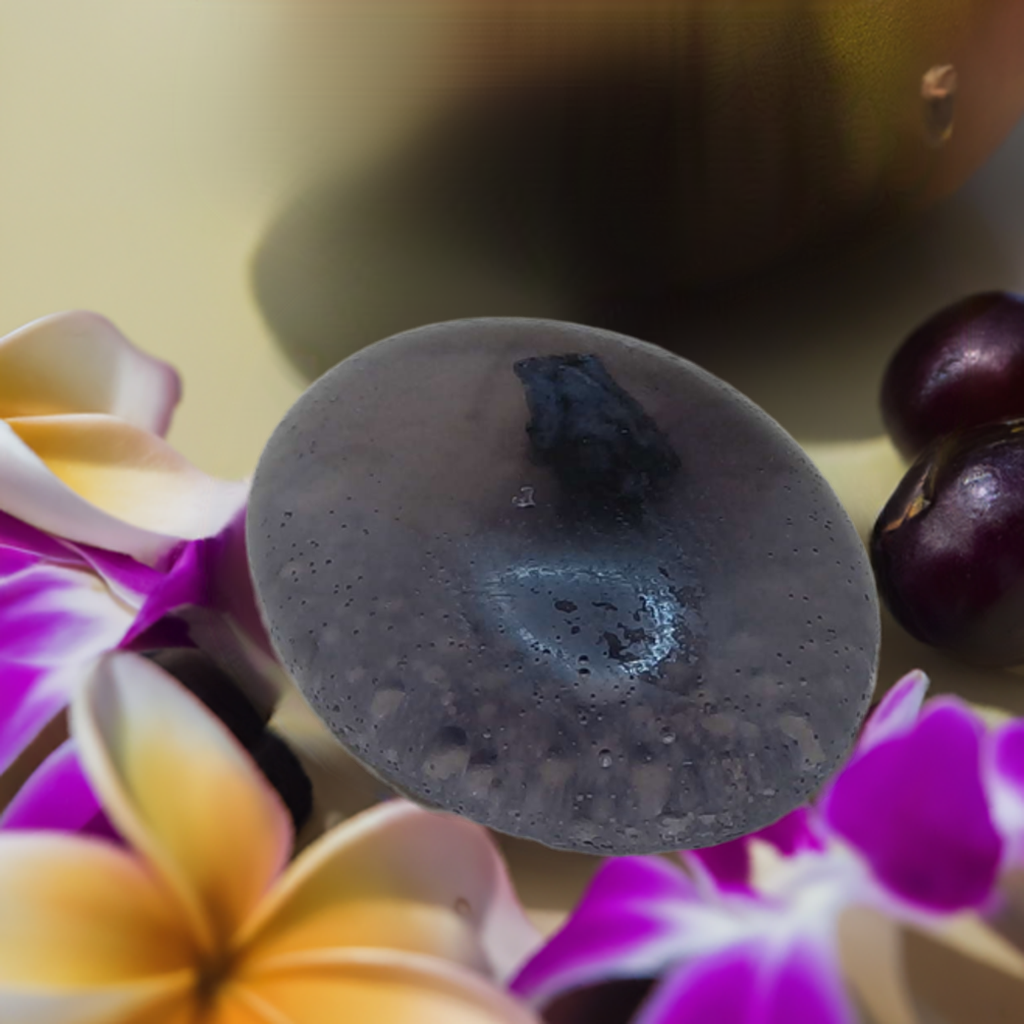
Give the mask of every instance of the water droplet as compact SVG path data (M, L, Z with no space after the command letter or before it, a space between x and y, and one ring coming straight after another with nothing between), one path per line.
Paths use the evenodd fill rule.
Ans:
M613 756L610 750L606 749L602 749L598 754L598 762L601 768L606 769L611 767L613 763Z
M661 731L661 741L665 746L673 744L676 740L676 734L670 728L666 727Z
M536 503L534 499L534 488L529 486L525 486L520 488L519 494L512 497L511 503L518 508L526 508L535 507Z

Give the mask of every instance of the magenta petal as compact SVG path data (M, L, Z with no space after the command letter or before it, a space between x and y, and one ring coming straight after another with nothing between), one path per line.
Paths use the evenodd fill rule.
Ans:
M986 783L989 791L990 807L997 826L1007 845L1004 855L1008 864L1018 868L1024 865L1024 720L1018 719L1001 726L986 735L983 750Z
M825 845L817 830L818 823L814 812L808 808L801 807L760 831L720 845L686 852L686 861L697 861L719 889L736 892L749 891L751 864L748 845L755 839L769 843L785 856L792 856L803 850L821 850Z
M0 768L2 773L65 704L94 658L116 647L131 622L131 615L91 572L39 562L0 580Z
M831 828L859 849L880 881L898 897L931 910L947 912L981 905L993 888L1003 846L990 815L982 778L980 753L983 724L960 703L949 698L933 701L910 731L881 743L856 758L835 780L824 801L823 812Z
M804 850L823 850L826 844L820 834L820 823L816 812L806 807L800 807L775 823L748 837L760 839L771 844L785 856L792 856Z
M633 1024L853 1024L855 1017L844 991L837 967L825 951L805 944L780 949L774 944L761 941L728 947L716 953L693 960L676 970L648 999Z
M259 650L276 661L276 655L260 613L250 570L246 542L246 510L244 506L227 526L218 534L209 540L211 566L211 589L210 598L213 604L227 613Z
M229 673L260 712L269 715L279 699L286 676L274 652L258 609L245 546L245 510L243 506L219 534L181 545L166 575L154 586L121 647L139 651L162 645L194 645L205 651ZM168 633L168 626L185 626L185 634Z
M103 835L110 838L116 835L90 785L79 760L74 740L67 740L45 760L21 789L0 817L0 829L13 830L54 830Z
M175 560L169 571L154 582L122 645L128 647L162 618L185 606L206 604L208 591L208 565L204 555L206 540L186 542L179 549Z
M15 518L4 512L0 512L0 550L4 550L31 555L44 559L48 562L69 565L81 565L81 559L61 542L48 534Z
M70 696L70 689L58 680L55 686L53 674L38 666L6 663L0 657L0 772L5 771L31 743L52 719L67 706Z
M749 891L750 885L751 859L749 853L749 840L746 836L717 845L685 852L685 861L690 862L696 861L712 879L715 885L721 890L734 892Z
M511 985L513 991L541 1006L559 993L587 984L617 978L658 976L669 961L672 952L666 939L678 932L680 925L672 920L672 906L697 899L693 885L683 871L658 858L626 857L607 861L599 870L582 900L563 928L521 969Z
M138 607L142 605L146 596L159 584L163 577L163 572L139 561L126 554L67 541L65 545L80 556L83 563L91 568L107 585L111 590L132 607Z
M1015 791L1019 799L1024 803L1024 719L1018 719L999 727L989 739L991 767L1003 784Z
M176 551L172 562L163 576L152 581L146 586L147 598L125 642L126 647L161 619L183 608L191 606L213 609L230 616L268 654L272 653L257 607L246 554L244 535L245 510L244 506L223 530L214 536L184 543Z
M925 695L930 684L927 675L919 670L913 670L901 678L883 697L865 724L857 744L856 753L863 753L883 740L894 737L911 729L918 717Z

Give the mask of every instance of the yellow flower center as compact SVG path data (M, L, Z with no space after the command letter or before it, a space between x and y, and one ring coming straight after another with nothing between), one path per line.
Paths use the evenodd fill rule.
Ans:
M221 988L233 972L236 962L236 958L234 954L223 951L219 951L202 959L198 966L196 976L196 998L200 1007L205 1009L213 1004Z

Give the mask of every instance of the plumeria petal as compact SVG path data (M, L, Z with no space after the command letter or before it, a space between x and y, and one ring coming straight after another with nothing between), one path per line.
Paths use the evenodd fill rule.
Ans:
M180 538L153 532L128 523L91 504L55 476L45 464L5 421L0 421L0 511L49 533L98 547L126 553L147 564L159 566L180 543Z
M7 1024L133 1024L196 1024L196 1007L192 992L194 982L190 971L143 982L109 987L39 991L0 990L0 1018Z
M100 654L116 646L132 624L132 610L119 602L99 578L91 572L26 556L20 567L8 565L11 574L0 577L0 666L0 772L5 771L51 719L64 708Z
M817 1024L854 1024L855 1019L830 952L807 943L778 944L751 942L730 946L679 968L660 985L639 1011L634 1024Z
M456 816L426 811L406 801L393 800L364 812L304 850L238 936L239 943L258 950L261 961L327 946L374 945L446 957L503 977L539 943L539 936L529 924L514 895L503 862L485 829Z
M127 652L105 656L73 706L71 724L88 775L114 825L152 864L183 902L199 940L209 947L228 942L240 922L248 916L287 860L292 841L290 819L278 796L225 726L169 675L145 658Z
M112 839L115 835L81 766L75 741L70 739L59 746L42 764L19 791L0 817L0 830L55 830L105 836Z
M247 495L247 483L217 480L194 467L162 438L109 415L80 414L35 418L12 418L5 421L13 436L36 457L34 492L0 497L9 513L51 532L100 547L134 553L125 547L80 534L84 528L67 521L60 529L40 519L47 511L34 505L42 490L56 491L61 485L101 514L142 531L191 540L218 532L235 514ZM39 472L51 478L44 482ZM17 500L22 508L12 507Z
M982 723L958 701L944 697L931 703L910 731L876 744L846 767L835 780L825 798L823 810L828 825L849 842L868 860L876 876L893 895L929 911L949 912L982 904L992 891L1001 858L1002 842L992 823L982 781L980 757Z
M71 311L41 318L0 339L0 418L91 412L110 414L149 432L164 436L182 391L178 375L171 366L142 352L124 337L108 319L86 311Z
M134 854L105 841L55 833L11 833L0 838L0 1017L5 1023L4 1000L8 995L55 988L114 986L163 977L169 980L187 968L195 955L174 900Z
M914 725L919 715L930 682L926 674L919 670L913 670L901 678L883 697L863 727L856 748L857 753L863 753L884 740L909 731Z
M561 930L523 967L512 983L512 989L537 1005L543 1005L558 993L600 981L628 977L645 978L658 976L679 954L681 945L698 922L688 925L678 910L688 905L700 911L699 894L687 875L679 868L659 858L625 857L607 861L598 871L577 908Z
M266 1016L267 1022L286 1021L290 1024L336 1024L340 1021L404 1024L415 1020L416 1024L538 1024L535 1017L522 1005L469 970L433 957L384 950L359 948L304 953L272 969L262 968L239 978L229 996L254 1008L269 1007L281 1017Z

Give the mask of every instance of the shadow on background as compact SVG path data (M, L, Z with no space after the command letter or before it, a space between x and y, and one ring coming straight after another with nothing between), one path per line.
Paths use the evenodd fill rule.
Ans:
M558 130L583 101L576 95L545 116L515 108L489 125L476 116L431 136L428 143L361 180L325 177L294 196L269 227L255 254L252 271L257 303L290 361L309 381L361 347L399 331L441 320L480 316L552 317L606 327L665 345L727 380L767 410L792 433L806 440L863 437L880 431L876 389L889 353L918 322L944 304L973 291L1021 285L1021 275L1007 240L975 200L987 177L1012 200L1014 174L986 171L964 193L902 227L846 237L737 280L683 289L665 284L674 275L698 276L692 265L701 250L688 238L672 182L662 174L643 176L647 166L673 165L665 148L670 111L630 130L631 146L602 164L585 123L568 136ZM1024 131L994 159L1024 171ZM708 237L709 221L694 226L693 239ZM605 111L604 93L594 94L593 103ZM635 103L620 108L624 120Z

